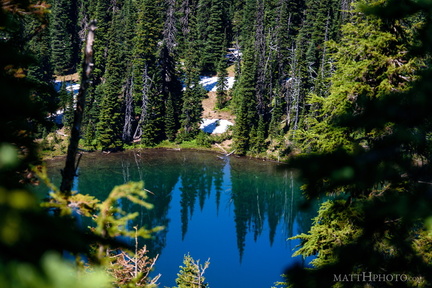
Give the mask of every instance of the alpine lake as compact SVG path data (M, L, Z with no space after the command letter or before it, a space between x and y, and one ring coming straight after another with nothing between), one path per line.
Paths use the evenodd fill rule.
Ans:
M150 210L132 203L125 199L118 203L126 212L139 212L139 216L126 227L132 231L134 226L150 228L163 225L163 230L154 234L151 239L140 241L140 245L146 245L151 257L158 255L154 273L162 275L158 282L159 287L173 287L183 261L183 257L188 253L202 264L209 259L210 265L203 275L211 288L269 288L277 281L283 281L281 275L285 269L294 264L306 265L311 260L292 256L300 240L288 240L289 237L308 231L316 210L316 205L305 211L299 208L304 201L300 188L300 183L296 182L294 173L283 164L242 157L226 156L217 153L188 150L179 151L159 149L148 149L105 154L99 152L84 154L79 165L78 175L73 188L83 194L90 194L103 201L114 187L132 181L142 181L149 192L146 201L153 204L154 208ZM64 167L64 157L47 160L49 177L54 184L59 186L61 180L60 169ZM49 190L42 183L36 190L40 197L48 196ZM129 239L130 244L134 246L135 240Z

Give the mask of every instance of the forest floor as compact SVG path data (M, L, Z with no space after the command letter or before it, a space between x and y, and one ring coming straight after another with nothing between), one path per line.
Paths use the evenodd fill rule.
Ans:
M202 103L203 107L203 113L202 115L204 119L215 119L228 120L234 124L235 120L235 116L231 112L229 109L225 109L219 110L215 109L216 105L216 85L217 77L205 77L208 79L202 79L202 83L204 87L208 92L207 94L208 98L205 98ZM235 73L234 69L234 64L227 68L229 80L229 88L231 89L234 82ZM228 95L230 92L228 90Z
M208 97L208 98L204 99L202 103L203 107L203 118L208 119L220 119L227 120L234 123L235 119L235 117L230 111L226 109L218 110L215 109L216 103L216 92L211 91L207 93Z
M62 76L55 75L55 81L70 81L79 82L80 78L79 74L77 73L73 73L75 74L70 74Z
M202 101L203 108L202 119L214 119L225 120L235 124L235 115L228 109L224 109L220 110L216 109L216 94L213 83L206 87L205 83L202 83L208 92L206 96L209 96ZM213 145L212 149L222 150L226 154L232 151L232 140L228 139L220 143ZM231 77L230 84L231 89L233 83L235 74L234 69L234 64L227 69L228 73L228 77ZM213 77L213 81L216 81Z
M226 120L234 124L235 122L235 116L231 112L231 111L226 109L218 110L215 109L216 103L216 92L209 91L208 94L208 98L204 99L202 103L203 107L203 119L213 119ZM217 145L213 145L213 148L221 149L227 155L232 149L232 141L233 140L229 139L222 142Z

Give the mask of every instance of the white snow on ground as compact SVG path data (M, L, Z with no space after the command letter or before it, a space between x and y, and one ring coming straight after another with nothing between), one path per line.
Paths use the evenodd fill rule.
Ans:
M80 86L80 84L74 84L72 85L68 86L67 85L66 90L74 93L72 94L75 95L78 93Z
M218 77L216 77L200 76L200 83L206 90L207 91L215 92L217 89L217 85ZM234 77L227 77L228 83L228 89L232 89L234 82Z
M201 125L200 124L200 129L207 133L212 134L219 134L223 133L227 131L228 127L233 125L233 123L227 120L219 119L203 119Z
M70 92L73 92L73 95L75 95L77 94L80 87L80 84L75 83L70 81L66 81L66 90ZM55 81L54 88L55 86L56 91L60 91L63 81L57 81L59 80Z

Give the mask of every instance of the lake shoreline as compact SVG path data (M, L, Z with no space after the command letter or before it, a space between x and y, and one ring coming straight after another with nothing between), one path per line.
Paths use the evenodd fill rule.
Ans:
M83 155L90 154L94 154L98 153L102 155L106 155L114 153L119 153L130 151L138 152L144 150L153 150L176 151L180 151L184 150L197 151L210 152L216 154L223 155L228 157L232 157L252 159L259 160L276 163L285 164L287 160L288 160L290 156L279 159L279 161L267 156L271 155L262 156L244 155L231 154L229 155L216 147L214 146L210 148L202 147L196 147L192 148L186 147L173 148L167 147L155 147L135 148L137 147L132 148L128 148L116 151L110 151L92 150L94 151L80 149L80 151ZM57 160L62 158L66 158L66 154L59 155L41 155L41 161Z

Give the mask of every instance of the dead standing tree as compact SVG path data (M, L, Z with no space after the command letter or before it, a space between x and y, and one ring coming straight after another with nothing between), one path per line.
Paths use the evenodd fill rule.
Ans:
M71 129L71 133L65 166L63 170L61 170L62 178L60 189L65 196L70 196L74 179L81 155L80 156L77 162L76 158L78 150L78 145L80 138L81 127L85 105L85 95L90 83L90 75L94 67L93 58L93 53L94 33L96 29L96 22L92 21L88 27L88 31L82 66L80 89L76 97L76 108L74 112L74 120Z
M132 137L131 133L133 124L133 95L132 95L134 87L133 75L131 75L127 80L125 85L123 88L123 93L125 101L125 119L123 128L122 139L125 142L130 142Z

